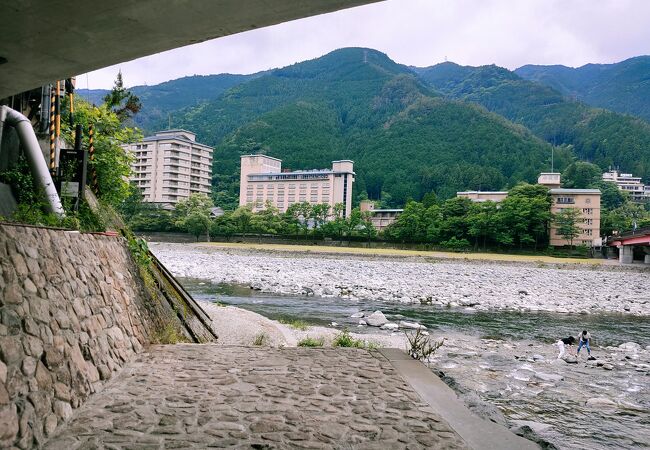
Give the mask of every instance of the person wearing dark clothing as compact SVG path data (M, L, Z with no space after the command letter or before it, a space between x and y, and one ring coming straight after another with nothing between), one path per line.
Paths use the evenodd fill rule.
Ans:
M579 334L579 337L577 353L578 354L583 346L586 347L589 356L591 355L590 344L591 335L590 334L587 330L583 330L581 334Z

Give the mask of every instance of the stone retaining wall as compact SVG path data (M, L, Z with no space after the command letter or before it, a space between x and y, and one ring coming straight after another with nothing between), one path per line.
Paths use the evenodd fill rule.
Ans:
M122 238L56 230L0 224L0 447L14 446L28 448L39 446L59 425L70 417L74 408L78 408L90 394L101 389L104 380L111 378L132 356L141 351L150 341L155 322L155 307L153 312L136 267Z

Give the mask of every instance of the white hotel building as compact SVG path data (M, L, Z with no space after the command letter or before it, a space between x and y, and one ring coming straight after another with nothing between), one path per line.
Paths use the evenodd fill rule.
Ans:
M289 172L282 171L281 160L263 155L241 155L240 206L250 205L255 212L265 209L265 205L268 201L281 212L285 212L289 206L295 203L307 202L311 204L328 204L332 207L339 202L344 205L343 215L348 218L351 212L352 196L352 185L354 181L353 162L349 160L333 161L331 169L306 170Z
M158 132L136 143L125 145L124 148L134 156L132 181L140 188L144 201L169 206L189 197L192 193L203 193L210 195L211 190L212 158L213 148L196 142L196 134L185 130L167 130Z

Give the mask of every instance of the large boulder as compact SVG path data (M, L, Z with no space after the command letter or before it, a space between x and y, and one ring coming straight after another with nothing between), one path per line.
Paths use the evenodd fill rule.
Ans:
M384 314L380 311L379 310L374 312L369 316L365 319L368 325L376 327L380 327L388 323L388 321Z
M641 347L638 343L632 342L627 342L618 346L619 349L625 351L636 352L640 351Z
M426 326L416 323L417 322L400 321L398 325L402 328L415 329L426 329Z

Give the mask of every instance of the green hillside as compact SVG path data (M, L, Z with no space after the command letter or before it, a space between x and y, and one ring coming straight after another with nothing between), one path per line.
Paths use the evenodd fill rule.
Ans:
M577 157L597 164L604 170L611 166L616 166L627 172L633 172L650 182L650 124L640 119L589 106L569 99L550 87L523 79L514 73L496 66L464 67L451 63L445 63L416 71L419 76L433 87L450 98L478 103L488 109L528 128L539 137L553 144L571 146Z
M136 86L129 89L141 99L142 109L134 118L134 124L148 132L168 126L170 114L173 126L175 122L175 111L184 108L197 105L207 100L213 99L232 87L249 80L262 74L244 75L220 74L205 76L189 76L151 86ZM109 90L97 89L93 90L79 89L75 92L92 103L101 104Z
M355 195L383 198L389 204L400 207L409 198L419 199L432 190L442 197L451 197L460 189L503 189L521 180L534 181L538 172L549 168L551 147L529 131L475 105L442 98L419 80L408 67L397 64L378 51L358 48L348 48L333 52L320 58L273 71L265 75L232 88L217 99L183 110L177 125L197 132L201 140L214 145L215 200L222 205L232 205L236 199L240 154L261 152L283 159L284 166L292 169L330 167L332 159L354 159L357 178ZM558 165L569 163L571 151L557 150Z
M551 87L564 95L581 100L588 104L640 117L650 122L650 56L640 56L613 64L588 64L578 68L574 68L558 65L547 66L529 65L516 69L516 73L525 79L538 82Z

